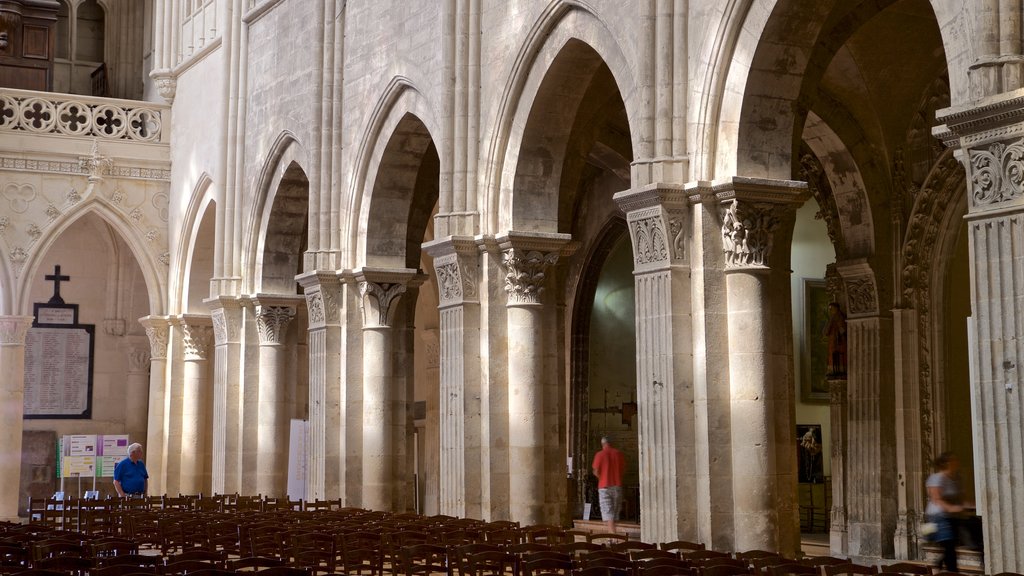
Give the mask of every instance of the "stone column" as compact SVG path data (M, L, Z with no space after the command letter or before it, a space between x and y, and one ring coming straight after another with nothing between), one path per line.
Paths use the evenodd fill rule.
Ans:
M795 496L792 471L780 465L780 451L794 451L795 438L777 436L778 429L793 430L792 406L776 400L790 398L789 389L793 384L790 366L772 350L776 340L784 338L786 328L772 325L771 291L788 291L788 281L772 287L773 259L788 263L788 258L780 254L788 251L788 245L773 246L777 237L785 237L783 225L792 226L792 214L806 196L806 185L799 182L734 178L727 182L714 185L715 194L721 203L723 245L725 261L728 326L735 545L736 550L762 549L777 550L787 555L795 553L799 545L797 529L786 515L793 511Z
M1024 360L1024 263L1020 256L1024 251L1024 184L1021 160L1024 150L1024 95L1019 91L978 100L940 113L939 120L947 125L937 130L947 144L958 148L957 157L966 168L968 188L968 231L971 278L972 315L967 323L971 354L971 386L977 503L984 527L986 572L1024 572L1024 484L1019 480L1024 477L1024 404L1021 400L1021 365Z
M167 470L157 464L163 463L166 443L167 425L167 357L170 323L169 318L164 316L147 316L139 319L140 324L144 326L150 345L150 354L148 406L146 443L144 447L145 460L150 474L149 493L153 495L161 495L165 493Z
M654 185L615 194L615 200L626 215L633 248L636 303L637 402L638 406L641 539L647 542L667 542L680 539L697 541L697 520L693 364L690 270L686 257L686 241L689 237L687 197L683 189Z
M150 357L149 347L143 345L133 344L127 353L128 367L125 398L125 431L133 442L141 442L145 440L147 425L149 381Z
M241 492L241 430L240 415L242 411L241 394L241 345L240 330L242 319L241 303L235 298L223 297L206 300L206 304L210 307L215 349L214 359L212 453L211 490L215 493L229 494Z
M339 310L341 282L337 274L332 272L315 272L300 276L299 282L304 288L309 321L308 325L310 450L307 474L307 498L311 500L320 499L336 499L342 496L343 456L345 452L345 427L342 422L341 365L342 336Z
M259 494L275 497L282 497L286 495L289 439L289 399L286 369L286 336L288 327L296 313L296 304L302 300L295 296L267 295L261 294L252 298L259 337L259 361L257 453L256 488Z
M895 473L895 395L893 391L893 367L886 351L893 349L891 317L881 314L878 288L871 266L864 259L837 263L837 268L845 283L848 303L847 437L854 440L848 441L847 464L849 486L858 488L847 491L848 552L850 556L872 558L892 557L894 553L894 536L897 512L897 481Z
M209 316L193 315L182 315L179 320L179 326L182 331L184 350L184 367L181 418L181 446L179 491L186 495L202 493L204 489L204 478L207 472L205 465L208 434L207 428L209 417L209 385L208 360L212 335L212 322Z
M0 469L0 521L19 522L18 513L18 503L20 492L21 460L24 404L24 358L26 334L33 320L31 316L0 316L0 422L4 422L0 429Z
M544 292L548 282L547 272L557 263L562 249L567 247L571 237L561 234L532 234L510 233L497 239L502 254L507 302L509 445L510 490L509 499L511 519L525 525L553 522L545 513L546 493L554 488L545 485L545 442L555 440L546 435L545 420L545 360L557 343L550 341L544 327Z
M396 437L396 426L404 429L405 415L396 413L395 404L398 394L394 380L394 351L396 346L393 322L398 303L408 284L418 276L413 269L387 270L363 268L355 273L363 300L363 386L362 409L363 418L362 437L362 506L367 509L390 511L394 508L395 458L399 452L395 442L404 442L404 437Z
M846 427L847 417L847 380L829 380L830 396L831 457L832 483L832 507L830 511L830 554L840 556L848 556L847 516L845 482L846 473L845 456L848 446Z
M488 465L481 460L482 426L480 367L480 304L477 290L479 271L479 254L475 239L467 237L451 237L424 244L424 249L432 256L438 289L440 325L439 345L440 351L439 438L440 442L439 513L460 517L483 518L480 467Z

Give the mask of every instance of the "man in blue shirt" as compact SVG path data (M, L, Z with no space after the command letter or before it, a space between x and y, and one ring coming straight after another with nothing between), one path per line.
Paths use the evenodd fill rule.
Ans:
M141 444L133 443L128 448L128 458L122 460L117 463L114 470L114 486L119 496L124 497L131 495L146 495L148 491L148 473L142 460L143 452Z

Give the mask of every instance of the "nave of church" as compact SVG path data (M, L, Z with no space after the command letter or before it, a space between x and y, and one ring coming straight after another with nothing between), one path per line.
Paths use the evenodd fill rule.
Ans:
M1020 0L187 0L0 0L0 210L0 520L25 517L28 498L96 489L107 495L118 442L143 443L151 495L232 494L333 502L366 510L563 526L598 516L592 458L606 436L626 454L624 515L645 542L693 541L720 551L769 550L797 558L803 531L820 533L832 555L865 561L925 560L930 549L922 532L932 460L947 450L959 455L961 497L982 528L987 572L1024 571L1024 427L1018 386L1024 316L1022 245L1022 4Z

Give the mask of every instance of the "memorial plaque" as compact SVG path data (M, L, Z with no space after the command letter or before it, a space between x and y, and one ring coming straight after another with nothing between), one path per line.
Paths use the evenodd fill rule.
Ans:
M65 303L60 294L60 283L70 281L70 276L61 274L60 266L55 266L54 274L44 277L54 282L54 293L48 303L34 303L34 321L26 336L25 357L24 418L66 418L91 419L94 340L95 325L78 323L78 305ZM95 438L92 456L95 455Z

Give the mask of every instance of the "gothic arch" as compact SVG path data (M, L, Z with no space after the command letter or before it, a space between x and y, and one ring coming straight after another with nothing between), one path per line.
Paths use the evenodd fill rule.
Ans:
M308 154L293 133L284 130L276 139L258 177L255 189L256 193L246 225L242 228L248 231L244 244L246 248L243 256L243 284L248 292L271 292L292 294L293 290L282 290L285 283L284 272L279 273L274 288L268 289L264 284L270 265L266 260L267 238L281 231L274 227L284 224L276 219L273 223L270 216L275 215L279 200L291 206L293 210L302 210L308 216L311 197L307 176ZM306 194L287 198L278 196L281 192L301 188L304 183ZM308 246L289 246L289 252L304 251ZM294 236L296 232L301 236L302 232L292 225L288 234ZM300 199L304 205L298 206Z
M135 229L118 210L112 209L106 202L95 195L91 195L88 199L81 202L72 210L60 216L34 246L19 278L16 298L18 311L22 314L32 315L32 303L28 301L32 279L36 277L41 260L63 233L74 223L87 214L95 214L115 231L130 249L143 275L148 291L150 315L162 315L165 307L162 297L166 292L166 272L160 272L159 264L147 249L145 239L139 237Z
M197 179L190 196L190 200L183 217L176 253L172 259L173 269L178 272L170 280L170 289L169 314L179 314L187 311L188 282L190 275L192 258L194 258L195 240L202 219L208 209L216 210L216 203L214 199L213 181L209 174L204 172Z
M814 113L809 113L803 133L803 139L821 164L824 175L828 180L842 237L841 242L847 257L869 257L874 254L875 234L871 201L868 196L863 174L858 163L844 143L831 127Z
M440 142L433 136L441 133L434 109L420 90L405 76L395 76L391 80L371 113L359 145L355 163L355 172L350 189L346 226L343 238L357 240L347 245L348 261L354 266L362 265L368 261L370 248L366 244L366 233L370 220L372 193L381 174L381 165L392 136L406 118L414 118L422 127L431 142Z
M639 92L633 73L635 69L595 10L582 1L552 0L527 35L516 57L500 99L490 131L480 141L489 143L485 156L491 161L483 183L485 200L482 204L481 224L484 233L521 228L513 213L514 184L528 120L534 110L544 82L553 65L572 40L595 53L598 61L608 67L621 96L630 127L639 125ZM630 130L631 149L639 149L639 133Z

